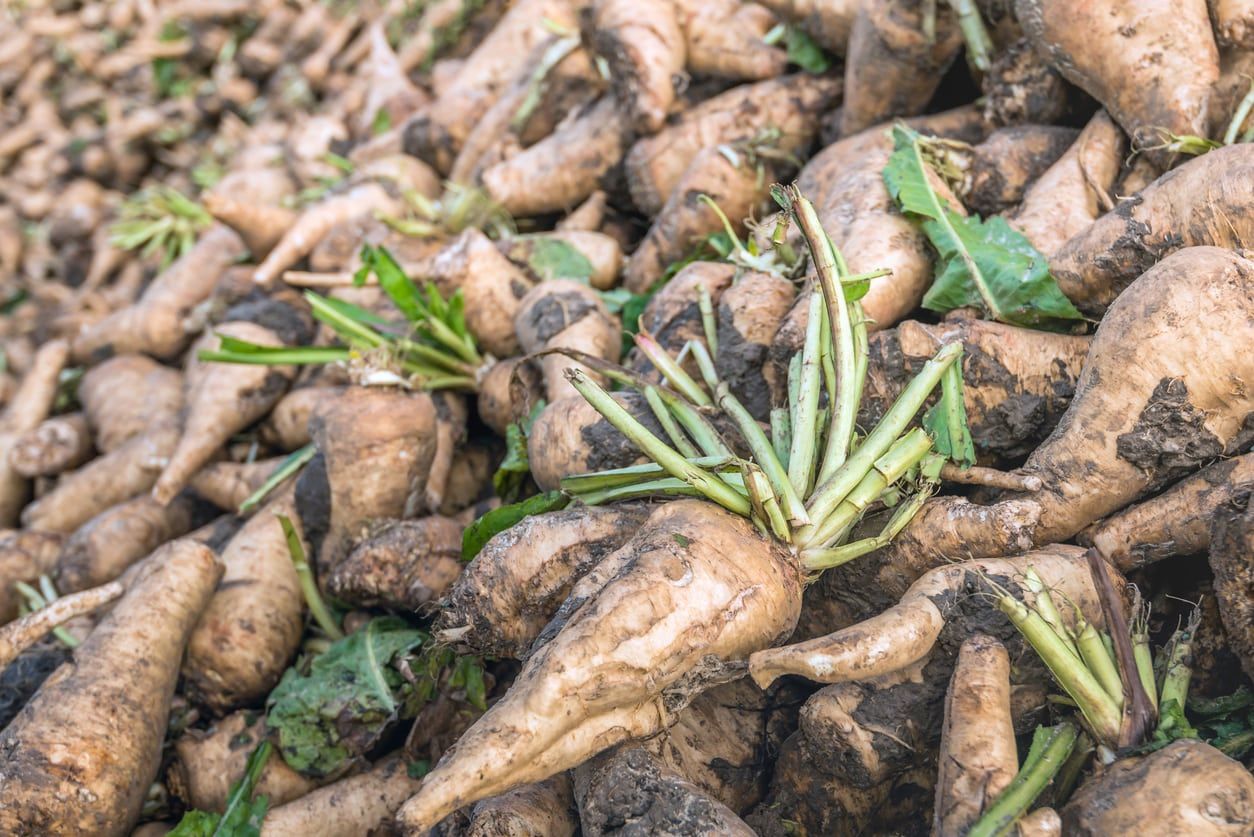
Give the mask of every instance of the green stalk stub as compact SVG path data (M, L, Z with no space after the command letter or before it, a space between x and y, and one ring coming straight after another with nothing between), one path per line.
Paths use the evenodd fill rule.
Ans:
M1028 809L1059 772L1076 744L1079 730L1072 724L1063 723L1053 727L1038 727L1027 759L1015 777L967 833L968 837L999 837L1016 833L1015 823Z

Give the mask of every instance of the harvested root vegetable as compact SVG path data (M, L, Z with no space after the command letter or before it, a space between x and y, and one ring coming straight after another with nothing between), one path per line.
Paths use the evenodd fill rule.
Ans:
M240 237L225 225L217 224L201 235L192 249L163 271L146 289L139 301L87 327L73 342L73 356L76 362L97 362L120 354L141 353L165 360L174 358L185 349L199 329L199 323L190 325L194 309L208 298L223 272L245 255L246 249Z
M607 95L567 118L550 136L485 170L482 175L483 186L490 198L514 216L528 216L574 208L600 188L602 179L620 160L632 137L631 127L621 105L614 98Z
M298 528L301 524L300 501L296 495L298 486L285 489L248 521L229 541L222 553L223 581L191 634L183 667L185 691L192 699L220 713L263 697L278 681L296 651L303 628L304 603L286 539L276 515L287 515Z
M570 778L563 773L543 782L518 788L494 798L481 801L474 806L466 833L468 837L509 837L513 835L542 834L548 837L571 837L579 831L580 824L575 815Z
M554 278L565 278L547 266L552 253L561 253L557 246L566 245L585 259L590 272L585 278L592 287L601 290L608 290L616 284L622 263L622 248L618 241L609 235L591 230L569 229L560 229L550 233L535 234L502 242L502 247L508 258L516 264L527 267L536 281Z
M923 30L924 3L917 0L888 0L860 5L851 29L845 64L845 92L840 124L842 135L849 135L898 116L912 116L921 112L931 99L948 67L962 49L962 35L951 9L946 6L933 6L935 31L930 35Z
M536 363L528 358L511 358L496 363L486 369L480 378L477 405L478 415L487 426L503 436L510 425L526 417L533 406L543 398L543 376Z
M702 2L698 0L676 0L674 5L686 44L686 68L693 74L740 80L761 80L781 75L787 63L787 53L780 47L766 43L766 36L776 23L775 17L761 4L739 0L721 0L717 2Z
M51 570L56 561L63 539L60 535L30 530L17 530L0 533L0 624L7 623L18 615L21 598L14 586L17 582L34 583L43 574Z
M1211 545L1211 518L1229 507L1247 484L1254 483L1254 453L1217 462L1182 480L1161 494L1111 515L1080 533L1081 541L1098 548L1104 558L1125 572L1177 555L1188 555L1203 552Z
M260 427L261 438L265 442L286 451L293 451L306 445L312 441L308 428L309 419L318 403L335 397L343 388L336 387L304 386L291 390L278 401Z
M219 326L195 344L185 377L186 399L185 415L180 439L153 488L153 498L167 504L233 435L265 416L286 391L295 375L294 367L222 364L200 359L199 352L217 350L226 339L241 340L260 346L299 345L302 341L300 315L293 312L297 333L289 333L290 329L280 331L257 322L234 320ZM274 307L288 307L276 301Z
M307 793L292 801L271 809L266 815L261 832L264 837L304 837L315 833L323 837L357 837L388 827L397 808L422 785L423 779L410 777L409 767L404 758L395 756L386 758L369 770Z
M1019 125L997 130L969 150L955 149L945 155L946 162L955 165L961 174L954 191L967 209L983 216L1003 212L1019 204L1028 188L1051 166L1058 160L1077 138L1075 129L1046 125Z
M1011 125L1027 123L1047 124L1055 122L1067 113L1069 105L1068 87L1062 76L1039 55L1026 38L1020 38L995 55L981 85L985 100L984 111L986 118L995 125Z
M702 339L704 331L700 301L702 295L708 295L713 306L719 304L722 294L730 287L737 272L735 266L723 262L697 261L683 267L651 297L640 318L639 327L665 349L673 353L679 352L690 340ZM654 368L645 356L634 348L628 359L628 367L646 374ZM696 374L695 364L691 371Z
M1050 257L1050 268L1061 289L1082 312L1100 314L1139 276L1168 255L1186 247L1209 245L1238 250L1254 244L1254 231L1249 226L1254 193L1249 187L1254 170L1254 145L1240 144L1218 149L1182 164L1097 220Z
M632 126L640 134L652 134L661 128L676 97L676 84L681 80L686 57L685 40L679 25L675 3L665 0L595 0L593 15L593 47L607 61L616 97L629 112Z
M418 611L429 607L445 593L460 575L464 566L461 555L463 526L450 518L431 516L415 520L399 520L384 524L367 538L357 543L348 554L324 579L325 590L338 599L362 607L385 607L407 611Z
M613 753L594 760L575 772L575 789L583 832L591 837L631 833L674 833L730 835L734 837L752 837L755 833L730 809L708 796L693 784L668 769L644 749L625 747Z
M33 645L55 628L74 618L91 612L120 597L125 589L119 582L111 582L102 586L60 598L45 607L0 627L0 671L4 670L21 652Z
M792 283L778 276L759 272L744 272L717 298L717 349L714 360L719 377L726 382L731 393L738 398L755 418L767 420L771 405L771 397L765 365L772 343L781 323L793 304L796 293Z
M1250 594L1254 585L1249 558L1249 549L1254 540L1254 517L1251 513L1250 495L1251 483L1247 482L1239 493L1216 510L1210 532L1209 562L1214 576L1214 588L1219 609L1231 646L1247 675L1254 671L1254 634L1250 630L1254 623L1254 608Z
M1147 755L1121 759L1081 786L1061 812L1064 834L1083 836L1136 833L1154 837L1170 835L1247 835L1254 826L1254 777L1238 762L1223 755L1213 747L1196 740L1180 740Z
M127 593L76 652L73 660L50 678L0 736L0 745L8 755L0 769L0 793L7 800L0 817L3 830L17 834L36 829L43 833L128 834L140 816L142 805L160 764L161 748L178 673L179 658L190 632L220 578L223 569L209 548L189 541L178 541L160 550L130 582Z
M570 396L548 404L535 421L528 436L528 455L533 478L542 490L557 490L562 479L568 475L627 466L641 460L639 449L623 436L580 396ZM614 399L654 433L661 433L662 429L642 396L629 392L614 394Z
M79 382L78 396L95 439L95 445L103 453L112 452L134 437L140 435L149 425L176 420L183 405L183 381L178 371L162 365L143 355L130 354L116 356L88 369ZM126 399L116 397L120 391L134 396Z
M11 526L16 522L28 496L29 487L27 479L12 463L12 454L24 435L38 427L45 419L52 408L57 392L59 376L68 359L69 347L64 341L55 340L44 344L37 353L19 388L0 417L0 526Z
M964 642L960 649L947 694L941 738L933 832L944 837L964 835L980 815L1012 780L1019 769L1010 701L1010 660L1001 642L982 634L976 634Z
M437 415L432 396L387 388L350 387L317 407L310 427L318 450L324 458L329 509L325 539L319 551L318 565L321 573L331 573L356 541L365 534L371 521L398 518L414 508L421 495L436 452Z
M538 361L545 381L545 396L551 404L577 394L565 378L565 370L577 366L566 356L553 350L573 350L613 362L618 360L622 345L620 326L594 291L578 281L558 279L540 283L522 299L514 320L514 329L523 350L528 353L547 351Z
M818 43L833 54L843 56L848 45L849 38L859 6L858 0L762 0L761 4L783 19L797 24Z
M267 735L264 715L245 710L223 717L205 731L190 730L173 742L174 760L167 778L173 793L197 810L222 813L226 806L231 784L243 773L250 754ZM265 795L273 806L281 806L313 790L317 783L300 775L287 766L280 755L274 754L266 762L255 787L255 793Z
M482 232L472 228L466 230L437 255L418 278L433 282L447 299L460 289L466 304L466 326L485 350L497 357L506 358L518 352L518 342L513 329L513 319L532 284L525 274L510 262Z
M1122 132L1104 111L1098 111L1064 155L1029 186L1020 204L1008 217L1009 224L1023 234L1039 252L1054 254L1071 238L1085 231L1109 206L1109 192L1118 176L1125 145Z
M83 413L73 413L48 419L20 436L9 450L9 460L11 467L21 475L30 478L41 476L54 476L80 465L90 457L93 451L90 428Z
M1208 0L1216 36L1220 44L1249 49L1254 48L1254 4L1247 0Z
M809 146L818 129L817 115L827 109L840 94L840 82L806 74L798 74L733 88L686 111L673 123L652 136L636 141L622 162L633 203L643 213L653 217L662 209L695 156L704 148L740 140L751 140L766 131L777 131L780 137L779 150L786 153L800 154Z
M1133 0L1118 0L1098 6L1078 0L1015 0L1018 20L1033 44L1063 76L1099 100L1141 149L1162 143L1161 130L1173 135L1207 135L1208 98L1219 74L1219 57L1212 33L1205 0L1163 4ZM1166 161L1167 153L1150 152L1158 161ZM1105 45L1094 50L1094 42Z
M596 598L574 613L559 633L530 657L510 691L477 722L424 780L422 788L397 814L401 825L412 832L430 827L461 806L528 782L538 781L582 762L589 751L662 729L668 714L660 694L676 685L707 657L735 660L751 648L769 645L790 630L798 615L800 578L795 560L742 519L707 503L681 500L660 507L622 550L632 557ZM533 706L561 704L559 695L586 677L578 660L591 651L601 694L537 726ZM668 662L643 684L633 646L657 641ZM510 740L509 752L498 750L492 742ZM735 563L725 560L728 554L740 556ZM658 579L670 579L666 587L659 587Z
M145 495L128 500L100 513L75 530L64 543L52 572L60 591L69 592L87 589L119 577L131 566L168 541L182 536L203 523L209 517L202 506L186 496L181 496L165 506Z
M294 225L300 216L293 210L280 205L268 205L242 200L220 191L211 191L202 198L204 207L216 220L236 231L240 235L250 254L257 259L264 259Z
M288 457L277 457L252 462L242 463L225 461L211 463L203 467L193 475L188 485L192 492L222 510L233 513L239 510L242 504L265 484L286 461Z
M150 427L112 451L61 477L54 489L26 507L22 513L22 522L25 527L69 534L100 513L151 489L178 443L181 433L174 423L166 423Z

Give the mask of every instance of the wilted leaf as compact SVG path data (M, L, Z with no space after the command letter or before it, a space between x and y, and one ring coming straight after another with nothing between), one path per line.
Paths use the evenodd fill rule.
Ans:
M531 251L527 263L532 272L542 280L561 279L570 279L587 282L593 274L595 268L585 255L567 242L553 238L537 238L531 241Z

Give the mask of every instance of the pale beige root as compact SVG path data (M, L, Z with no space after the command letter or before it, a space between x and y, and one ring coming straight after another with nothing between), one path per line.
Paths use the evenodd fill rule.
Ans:
M222 567L210 549L190 541L176 541L155 554L131 580L126 593L75 652L73 660L56 671L0 736L0 746L7 755L0 769L0 794L6 803L0 811L0 830L11 833L127 835L138 819L145 799L159 768L170 705L177 680L179 658L191 630L222 574Z
M922 660L932 651L960 592L968 581L968 574L990 576L1010 591L1024 593L1023 573L1031 566L1052 591L1075 603L1091 623L1101 624L1101 611L1081 548L1056 544L1013 558L986 559L939 567L928 572L911 585L899 602L884 612L835 633L793 645L759 651L750 657L750 675L763 689L783 675L796 674L818 682L831 683L866 680L900 671Z
M272 329L261 324L240 320L221 324L205 334L192 348L185 374L185 414L180 439L153 488L152 495L158 502L169 503L232 436L265 416L286 391L296 373L295 367L233 364L200 360L199 352L218 350L223 336L266 346L283 346L286 342Z
M504 241L500 245L503 252L514 263L529 270L530 274L538 281L563 277L547 275L536 271L532 261L551 242L559 242L572 248L585 258L591 267L591 273L587 278L587 283L598 290L607 290L616 285L623 258L622 248L617 239L609 235L592 230L568 229L559 229L554 232L532 234Z
M858 0L761 0L761 4L784 20L794 22L826 50L838 56L845 54L859 4Z
M40 609L0 627L0 672L24 650L37 642L55 628L76 617L87 614L119 598L124 592L124 586L117 582L110 582L101 586L63 596Z
M204 208L218 221L237 231L254 259L264 259L274 247L294 225L300 216L293 210L284 206L260 204L241 200L212 190L201 198Z
M13 466L12 453L25 434L39 426L48 416L56 397L60 374L69 357L69 345L61 339L44 343L36 353L30 368L23 377L18 389L0 417L0 527L8 527L16 523L29 495L29 484L27 478Z
M621 327L594 290L576 280L556 279L540 283L523 298L514 320L515 333L523 350L528 353L559 349L577 350L611 362L617 362L621 348ZM600 376L561 353L548 353L538 359L545 382L545 396L550 403L578 395L565 376L566 370L574 368L582 369L599 380Z
M1062 831L1062 822L1060 816L1054 808L1044 807L1035 810L1023 816L1016 824L1018 837L1061 837Z
M1210 137L1222 137L1230 127L1239 104L1249 91L1251 79L1254 75L1254 50L1230 48L1220 51L1220 77L1212 91L1210 105ZM1244 131L1254 124L1248 116L1238 130Z
M258 266L253 275L254 280L260 284L268 284L281 277L282 273L307 256L333 226L357 216L376 212L395 213L397 206L384 187L376 183L363 183L342 194L329 197L305 210Z
M1254 515L1251 511L1250 494L1254 483L1246 483L1232 499L1214 512L1210 532L1209 564L1214 578L1213 584L1216 603L1230 650L1235 654L1247 676L1254 672L1254 595L1254 568L1250 560L1254 543Z
M654 135L638 140L624 158L624 171L633 202L642 213L651 217L658 214L674 190L691 161L701 150L710 146L752 139L771 129L779 132L779 150L791 154L803 154L817 133L819 116L840 97L840 81L804 74L797 74L735 87L686 110L675 121Z
M535 46L551 36L553 26L569 31L579 31L575 4L564 0L524 0L513 5L500 19L471 55L461 63L448 86L440 90L437 98L407 122L403 132L404 151L429 163L442 173L448 173L467 136L514 79L533 68L527 63Z
M509 691L472 726L424 780L423 787L398 813L398 820L408 833L420 833L464 805L556 774L625 739L656 733L668 723L667 693L693 683L704 667L739 660L787 635L796 623L800 608L801 580L797 560L778 544L761 536L749 522L705 501L678 500L659 507L620 552L632 556L592 599L575 611L550 640L531 655Z
M991 66L981 82L984 104L983 111L987 120L994 125L1012 125L1028 123L1054 124L1067 115L1070 103L1069 87L1062 77L1032 46L1026 38L1021 37L994 53Z
M1201 837L1248 835L1254 828L1254 777L1239 763L1202 741L1185 739L1145 756L1122 758L1080 787L1062 811L1063 833L1080 837L1120 834L1136 834L1151 837L1186 834Z
M476 804L471 813L471 821L465 833L467 837L528 837L533 834L548 837L571 837L579 831L581 825L575 815L570 777L565 774L559 774L543 782L523 786L490 799L483 800Z
M360 607L385 607L405 611L418 611L429 608L448 590L461 573L464 566L461 556L463 526L450 518L434 515L416 520L397 520L382 524L365 539L358 542L347 555L323 580L327 592L338 599Z
M275 515L287 515L304 542L305 537L296 487L287 488L245 523L222 550L223 582L192 633L183 665L185 692L194 702L220 713L262 698L276 683L296 652L303 629L304 603L282 528ZM308 556L310 544L303 543Z
M562 477L627 466L643 461L639 449L621 434L580 396L576 395L549 403L537 418L528 437L529 458L533 477L540 488L546 491L559 489ZM643 396L630 392L615 392L613 398L660 438L664 433Z
M1249 0L1208 0L1215 34L1220 44L1245 49L1254 49L1254 3Z
M1215 511L1228 505L1246 484L1254 482L1254 453L1217 462L1182 480L1163 493L1121 511L1097 523L1080 533L1081 541L1098 548L1106 559L1125 572L1176 555L1189 555L1205 551L1210 546L1210 520Z
M355 186L373 181L392 186L403 195L409 191L433 199L439 197L441 190L441 181L438 174L429 165L411 156L396 152L367 160L360 164L349 179L349 183Z
M1100 101L1140 149L1162 144L1161 130L1177 135L1206 135L1210 91L1219 76L1219 58L1204 0L1123 0L1097 5L1080 0L1015 0L1016 16L1033 45L1062 75ZM1171 157L1165 152L1149 152L1161 163Z
M1050 256L1050 267L1062 290L1084 313L1099 316L1131 282L1165 256L1184 247L1211 245L1235 250L1250 249L1254 244L1254 144L1238 144L1215 150L1187 162L1158 179L1083 230Z
M19 607L23 600L15 588L16 582L35 583L41 575L48 572L53 568L64 539L58 534L24 530L10 530L0 533L0 624L7 623L18 615Z
M730 809L672 770L646 750L636 746L626 745L614 751L595 758L574 771L574 783L582 833L590 837L603 837L630 833L665 834L724 835L731 837L752 837L756 833Z
M27 506L21 514L24 527L69 534L99 513L151 489L179 441L180 433L176 424L168 423L150 427L114 450L61 477L55 488Z
M410 777L408 765L404 758L392 756L378 763L370 770L338 781L308 793L292 801L269 810L262 824L262 837L306 837L317 834L321 837L359 837L364 834L385 833L391 824L392 816L405 800L422 786L423 779Z
M275 457L251 462L234 462L228 461L212 462L199 469L189 481L188 488L198 496L224 511L235 513L243 502L260 489L288 457Z
M865 427L874 426L925 362L947 342L963 342L964 399L970 431L978 454L1010 461L1027 455L1054 428L1069 406L1092 339L1085 336L1056 334L983 320L958 319L930 325L911 320L870 336L868 370L858 422ZM777 369L777 380L786 377L786 369ZM784 398L784 390L776 388L777 398Z
M477 439L460 446L456 452L451 464L442 502L437 510L439 514L447 516L457 515L468 508L472 509L478 502L488 498L494 493L492 478L497 468L498 452L492 439Z
M689 340L704 340L704 330L699 304L702 287L708 294L713 305L718 307L722 295L732 284L738 268L725 262L696 261L683 267L651 297L640 318L639 325L642 331L649 334L673 356L682 350ZM625 362L630 368L658 379L659 374L643 354L634 348ZM693 362L686 367L693 375L700 375Z
M732 224L738 235L743 235L746 220L757 213L767 198L770 184L775 180L771 166L761 166L749 155L724 146L711 146L700 151L692 160L630 259L624 272L624 286L635 293L643 293L655 285L669 265L683 259L703 237L723 229L722 220L716 211L700 198L704 196L713 201Z
M73 532L65 542L57 558L53 573L58 589L64 593L87 589L119 577L132 565L168 541L182 536L204 521L205 515L196 502L185 496L180 496L168 505L163 505L143 494L105 510L93 517Z
M303 386L289 391L277 402L260 427L261 439L267 444L285 451L294 451L312 441L308 428L308 419L320 401L333 398L343 391L343 387Z
M598 190L593 192L590 196L558 222L555 229L560 232L599 231L604 221L608 197L604 191Z
M268 736L264 714L243 709L224 717L205 730L188 730L173 742L174 759L167 774L167 783L172 793L197 810L220 813L225 809L231 784L244 775L246 762L253 751ZM316 782L301 775L288 766L276 751L267 761L256 784L255 793L265 795L273 808L303 796L318 786Z
M535 404L544 398L543 375L533 359L517 357L497 362L482 373L478 385L477 411L479 416L488 427L503 436L509 425L526 417Z
M1010 698L1010 661L1005 647L993 637L977 633L967 639L961 646L946 696L939 758L933 833L942 837L962 837L1012 780L1019 768Z
M326 535L318 555L319 572L330 574L355 542L367 533L371 521L403 517L423 490L436 452L437 411L431 395L384 388L350 387L333 399L319 404L311 420L311 431L318 449L324 458L329 508Z
M776 24L775 16L761 4L739 0L720 0L716 2L702 2L698 0L677 0L674 4L679 24L684 34L686 46L686 67L692 74L740 80L760 80L782 75L787 64L785 49L765 43L764 37Z
M969 211L984 216L997 214L1013 208L1022 200L1025 192L1047 169L1056 163L1077 138L1078 130L1069 127L1050 125L1026 124L997 129L981 142L967 149L942 147L938 149L949 164L957 169L958 175L952 189Z
M605 557L626 543L649 515L647 507L635 503L591 507L579 506L529 517L492 538L458 576L442 602L432 630L442 640L484 656L522 658L571 593L574 585Z
M9 450L9 462L14 471L25 477L54 476L80 465L90 457L93 451L90 428L83 413L72 413L47 419L36 427L20 435Z
M119 354L142 353L161 359L172 359L182 353L201 326L192 323L194 309L209 297L223 272L246 254L246 247L238 235L225 225L216 224L201 235L192 249L168 267L147 287L137 303L115 312L86 328L73 340L73 356L76 362L97 362Z
M752 271L740 273L732 286L722 293L718 300L716 329L718 348L715 358L715 366L720 378L756 419L767 420L771 406L771 391L768 383L766 362L774 336L793 304L796 291L791 282L776 275Z
M469 228L441 250L415 278L434 282L446 299L461 288L465 301L467 327L486 351L500 359L518 353L518 344L513 327L513 319L520 306L520 301L532 287L530 280L499 251L493 242L477 229Z
M949 66L962 49L963 40L954 15L947 5L935 5L935 36L930 39L922 30L923 3L918 0L885 0L860 5L851 30L845 64L845 86L840 125L842 135L852 134L895 117L920 114L931 99Z
M412 516L422 513L435 513L444 503L444 496L457 452L466 442L466 424L468 416L468 407L465 397L459 393L440 391L431 394L436 416L433 454L425 475L415 476L415 484L405 504L405 515Z
M683 85L686 50L684 35L680 28L675 5L671 0L594 0L592 21L592 47L607 62L616 99L628 111L632 128L642 134L652 134L661 128L676 100L676 85Z
M176 370L162 365L143 355L129 354L114 357L88 369L80 380L77 395L93 433L97 449L106 454L119 448L151 424L176 420L183 404L183 376ZM118 398L117 393L127 393L127 398Z
M1064 155L1028 188L1018 207L1008 214L1007 220L1012 227L1024 234L1037 250L1046 254L1054 254L1070 239L1086 229L1110 207L1111 191L1119 173L1125 150L1125 139L1122 131L1104 111L1098 111Z
M390 125L400 125L418 108L428 103L429 97L422 89L413 84L389 44L382 21L376 21L369 26L368 36L370 48L369 59L369 77L363 80L367 93L353 126L356 136L368 137L380 113L385 114Z
M631 128L621 106L612 96L606 95L569 117L548 137L485 170L482 175L483 186L490 197L512 215L522 217L565 210L575 207L600 187L602 177L621 160L632 137Z

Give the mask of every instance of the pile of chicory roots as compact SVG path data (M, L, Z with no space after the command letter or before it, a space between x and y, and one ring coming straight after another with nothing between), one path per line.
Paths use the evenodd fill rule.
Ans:
M0 834L203 837L868 835L1252 835L1254 823L1254 1L1238 0L20 0L0 12Z

